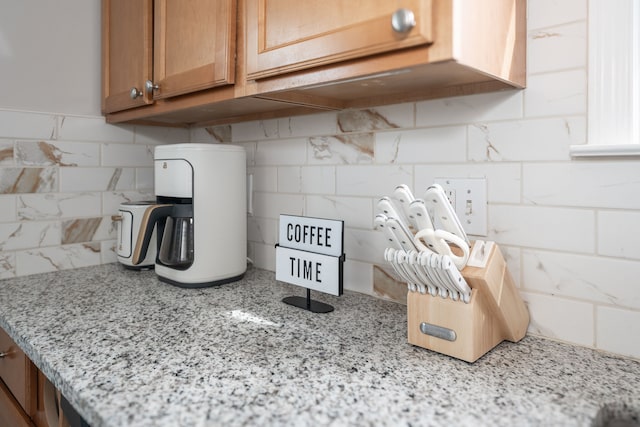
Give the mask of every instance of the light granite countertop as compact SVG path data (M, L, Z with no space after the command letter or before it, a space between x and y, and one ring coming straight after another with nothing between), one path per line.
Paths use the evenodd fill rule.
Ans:
M313 293L314 298L333 305L336 311L319 315L281 303L283 296L304 295L304 289L275 281L274 273L251 268L242 281L202 290L181 289L159 282L152 271L134 272L114 264L0 280L0 324L92 426L195 426L270 425L481 426L588 426L602 405L620 401L634 408L640 407L640 362L528 335L518 344L504 342L473 364L409 345L406 339L406 306L350 292L338 297Z

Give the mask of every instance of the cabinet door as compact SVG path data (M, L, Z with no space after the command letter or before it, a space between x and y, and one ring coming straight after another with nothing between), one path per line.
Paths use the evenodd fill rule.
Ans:
M256 79L385 52L412 46L432 44L431 25L431 0L288 0L247 0L247 69L249 78ZM392 26L392 16L400 9L406 9L412 12L415 18L415 26L407 31L395 31Z
M152 35L153 25L152 0L103 0L102 4L103 94L103 112L108 113L133 108L153 102L151 96L144 90L145 82L152 78Z
M30 419L28 418L23 409L15 399L8 388L0 380L0 425L4 426L21 427L29 427L33 426Z
M160 99L204 89L234 83L235 60L236 0L155 0L154 21L154 84L160 87L154 91L154 99Z

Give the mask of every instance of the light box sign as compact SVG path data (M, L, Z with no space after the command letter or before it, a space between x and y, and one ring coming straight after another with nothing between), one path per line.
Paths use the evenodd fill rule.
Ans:
M276 279L285 282L290 283L310 289L338 296L342 294L343 288L343 260L344 221L288 215L280 215L279 234L279 243L276 247Z

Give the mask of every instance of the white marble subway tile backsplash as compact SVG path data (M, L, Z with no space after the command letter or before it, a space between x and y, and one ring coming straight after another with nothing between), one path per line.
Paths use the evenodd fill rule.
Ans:
M584 162L562 162L547 164L532 163L523 166L523 198L525 202L540 205L573 206L583 206L605 208L640 209L640 172L637 161L629 160L620 160L616 161Z
M112 125L105 123L104 118L96 117L61 116L59 120L57 140L66 141L96 142L115 143L134 143L134 125Z
M484 162L480 163L474 162L467 163L445 163L414 166L414 177L413 188L418 195L423 196L424 192L437 178L458 177L463 178L486 177L488 183L487 194L489 203L503 203L516 204L521 202L521 163L507 162Z
M335 194L335 167L329 166L318 166L300 167L296 166L294 167L277 167L277 188L279 192L290 193L321 194ZM254 177L254 179L259 179L262 177Z
M298 138L288 139L268 140L257 143L253 160L256 166L270 166L289 165L291 166L305 164L307 156L307 139Z
M50 114L35 113L5 110L0 110L0 138L12 138L33 139L50 140L57 139L58 120L58 116Z
M20 276L30 274L41 273L59 270L92 266L101 264L100 244L98 241L93 243L86 243L20 251L16 252L16 273Z
M17 209L18 220L35 220L95 216L101 214L101 197L99 192L84 192L82 193L58 193L36 194L23 194L17 195L18 204Z
M355 134L347 134L317 137L310 137L308 140L308 159L307 163L311 165L322 164L364 164L373 163L374 155L374 135L371 133L359 133Z
M359 197L346 197L326 195L306 195L307 215L315 217L326 218L338 218L344 221L346 227L368 230L373 228L373 220L374 204L372 199Z
M67 166L100 166L100 145L96 143L64 142L58 141L17 141L15 144L15 160L17 165L26 166L46 166L50 165Z
M6 168L0 168L0 194L29 193L42 193L53 192L58 189L58 172L57 168L50 167L40 168L31 168L10 167Z
M0 139L0 166L15 166L14 153L14 140L6 140Z
M467 96L424 101L416 103L416 127L441 126L501 120L519 119L523 117L523 91L505 91L500 92Z
M456 162L466 162L465 152L467 131L465 126L451 126L435 128L380 132L375 135L375 164L410 164Z
M102 215L110 215L117 212L118 208L121 203L128 202L148 200L155 200L155 196L152 189L146 190L116 191L106 191L101 193L102 197Z
M587 25L585 21L580 21L574 23L547 28L529 30L527 42L527 56L528 72L532 74L553 71L560 69L568 69L585 67L587 63L587 51L586 47L587 33Z
M139 167L135 169L135 186L136 190L146 190L153 189L154 185L154 171L153 167Z
M142 167L152 165L153 161L154 146L150 145L114 144L108 143L106 144L101 144L102 150L102 166L133 167Z
M596 347L620 354L629 355L636 355L638 342L637 338L640 334L640 311L623 309L607 306L597 306L595 315L597 319L596 326Z
M69 192L102 191L127 190L133 190L136 188L135 183L135 169L130 167L101 167L99 168L60 168L60 191Z
M576 116L574 117L559 117L502 122L482 123L476 123L468 126L468 160L480 162L487 161L493 162L498 161L548 161L561 160L566 161L569 157L569 145L585 144L586 140L586 121L584 116Z
M379 197L387 194L391 194L396 186L400 183L412 182L413 167L408 165L396 166L384 166L374 165L370 166L352 165L347 166L338 166L336 169L336 194L344 196L360 196Z
M11 222L16 221L17 217L17 197L14 195L0 195L0 223Z
M12 277L62 269L73 268L115 261L115 225L111 219L121 202L153 199L153 147L158 144L189 141L189 130L177 128L153 128L127 125L119 126L107 125L102 118L5 111L0 110L0 278Z
M633 261L611 258L536 250L523 250L523 265L526 281L523 285L528 289L535 290L541 293L565 296L614 306L640 310L640 296L635 286L629 286L629 277L640 277L640 263Z
M134 143L138 145L157 145L169 143L196 142L204 142L206 141L190 141L190 137L189 130L185 128L172 127L143 126L137 125L133 127L135 131L133 139ZM225 134L224 128L229 130L226 132L230 132L230 125L228 125L215 127L216 133ZM230 136L226 136L225 142L229 141ZM207 140L206 142L211 142L213 141ZM129 142L128 140L122 142Z
M584 68L579 69L531 75L527 79L527 89L524 95L524 109L527 117L542 117L586 114L586 100L587 74Z
M587 6L588 2L584 0L529 0L528 5L528 11L527 24L529 29L537 29L560 25L577 21L585 21L587 17Z
M27 221L23 222L4 223L0 224L0 251L9 251L19 249L36 248L50 246L56 246L61 244L61 225L59 221Z
M583 253L595 253L595 214L592 210L575 208L568 208L533 206L507 205L489 205L488 214L490 220L488 238L506 245L513 245Z
M277 135L281 138L332 135L338 132L337 128L336 113L330 112L312 115L287 118L277 120ZM232 138L235 140L235 133ZM257 138L258 141L264 138Z
M631 259L640 260L640 221L640 210L629 211L619 210L599 210L597 220L598 254L607 256Z
M521 293L530 313L530 323L528 332L541 335L555 339L569 341L580 345L592 347L595 345L595 332L593 327L595 319L593 304L589 302L561 298L546 294L538 294L525 291Z
M384 106L359 110L346 110L339 113L337 117L339 130L344 133L349 132L377 131L386 129L407 128L413 127L415 122L415 110L413 104L397 104L399 105Z

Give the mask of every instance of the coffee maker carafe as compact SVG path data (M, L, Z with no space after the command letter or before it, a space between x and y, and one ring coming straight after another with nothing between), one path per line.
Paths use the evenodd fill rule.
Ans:
M243 277L246 270L246 154L242 147L220 144L194 144L186 143L154 147L154 168L156 204L149 206L143 217L133 262L144 259L155 225L157 236L157 255L155 263L155 270L161 281L182 287L194 288L211 286L236 281Z

